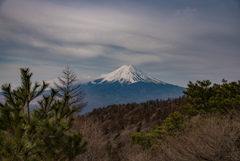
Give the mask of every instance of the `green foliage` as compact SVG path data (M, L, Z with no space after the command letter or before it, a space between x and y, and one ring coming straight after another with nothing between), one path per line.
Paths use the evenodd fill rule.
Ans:
M30 102L35 98L43 93L43 92L48 86L44 81L42 86L37 83L32 87L30 68L21 69L22 85L12 92L10 83L2 86L2 90L6 101L4 105L0 103L0 160L72 160L77 155L85 152L87 143L82 141L83 137L81 133L69 133L69 130L74 126L74 120L73 113L78 110L75 108L69 108L68 100L70 96L65 95L64 99L60 101L55 99L56 93L58 92L52 89L50 96L43 96L43 100L39 101L39 108L30 111Z
M130 136L132 143L138 144L142 146L144 150L145 149L151 147L153 144L153 138L151 134L151 131L150 133L136 132L131 134L130 135Z
M172 113L165 119L163 124L161 126L157 126L155 130L151 131L152 136L156 138L161 138L161 134L162 135L174 136L178 134L178 133L183 131L184 124L186 119L186 117L178 112L173 112L175 113Z
M142 123L139 123L137 128L136 132L140 132L141 131Z
M164 136L175 136L179 134L179 132L183 132L183 129L186 117L183 115L177 112L173 112L175 113L171 113L166 119L161 126L157 126L156 129L153 130L148 133L138 132L131 134L130 137L133 143L140 144L144 149L152 146L154 141L160 139Z
M210 85L212 84L208 79L203 81L198 81L195 83L189 82L188 86L187 91L183 91L186 96L184 100L187 104L183 106L184 111L191 116L194 116L200 114L209 114L220 113L222 114L231 113L232 110L239 110L240 104L240 81L236 82L227 83L226 79L222 81L223 83L222 85L216 84ZM147 148L152 146L157 140L161 140L164 136L168 136L173 137L183 133L185 128L187 124L186 120L186 116L183 115L177 112L172 113L166 118L161 126L158 126L153 130L148 133L137 132L130 135L132 142L138 144L142 145L143 148Z
M187 91L184 91L184 94L186 94L185 103L186 101L187 105L183 106L184 110L189 114L192 116L194 116L198 114L206 114L218 112L221 113L227 113L231 111L231 110L235 108L239 108L240 102L240 81L236 82L227 83L226 79L222 81L223 85L215 84L211 86L211 82L208 80L205 81L198 81L195 83L189 82L188 86Z

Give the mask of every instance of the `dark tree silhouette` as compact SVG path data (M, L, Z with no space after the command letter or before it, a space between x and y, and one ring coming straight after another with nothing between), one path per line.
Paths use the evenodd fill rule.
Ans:
M67 65L65 69L61 72L64 74L60 77L58 77L59 83L54 82L56 89L60 90L59 91L57 95L60 99L63 99L65 94L70 96L69 102L68 102L70 107L71 107L75 106L78 110L78 113L80 113L87 104L87 102L84 102L85 92L82 90L81 85L80 83L77 83L77 76L71 68Z

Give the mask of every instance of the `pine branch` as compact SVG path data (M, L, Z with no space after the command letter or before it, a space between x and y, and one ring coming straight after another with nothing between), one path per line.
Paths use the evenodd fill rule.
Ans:
M37 84L39 86L35 89L34 87L35 90L32 91L32 96L35 92L36 93L34 97L31 99L34 99L43 93L46 89L46 87L47 89L49 85L47 82L46 84L44 80L43 83L43 85L42 85L40 90L36 92L36 89L41 86Z
M69 102L71 97L65 93L63 99L57 100L55 99L58 93L58 90L51 89L51 94L43 97L42 101L38 101L40 107L36 109L30 114L29 105L32 100L44 92L48 85L44 82L40 86L37 82L31 89L31 78L32 74L30 73L28 68L25 69L21 69L21 73L22 85L15 90L11 91L11 84L6 84L2 86L4 96L6 100L4 105L0 103L0 116L1 139L6 138L5 144L0 144L2 150L6 153L3 157L1 155L0 159L9 160L42 160L56 160L56 156L66 160L74 158L77 154L76 152L71 152L72 148L80 144L82 137L74 138L69 142L70 135L66 132L73 127L74 123L73 115L76 110L76 107L70 107ZM27 116L24 112L24 107L28 109ZM62 148L65 154L64 157L60 153ZM51 143L48 142L52 139Z
M13 106L17 105L16 104L14 98L12 97L11 88L11 84L9 83L10 84L6 84L2 85L2 89L4 97L6 98L6 102Z

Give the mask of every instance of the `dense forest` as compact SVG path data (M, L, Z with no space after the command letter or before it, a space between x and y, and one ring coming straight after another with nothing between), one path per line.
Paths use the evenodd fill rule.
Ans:
M68 104L72 96L65 94L61 100L57 96L58 91L52 89L51 94L43 97L39 104L39 108L31 109L30 104L32 100L42 94L48 86L44 81L41 86L39 83L32 84L31 79L32 74L28 68L21 69L21 86L13 90L11 88L11 84L6 84L2 85L2 89L5 99L5 103L0 105L0 160L79 160L94 161L98 160L115 161L124 161L171 160L175 161L184 160L239 160L240 154L240 81L228 83L225 79L221 84L213 84L209 81L198 81L195 83L189 82L187 89L180 98L164 100L152 100L141 103L133 103L114 105L95 109L91 112L84 115L76 115L79 109Z

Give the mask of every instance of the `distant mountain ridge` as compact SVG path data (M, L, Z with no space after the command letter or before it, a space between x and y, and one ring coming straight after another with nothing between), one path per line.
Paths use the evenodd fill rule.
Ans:
M109 105L118 104L125 104L134 102L138 103L145 102L149 100L163 99L173 98L177 98L183 95L182 91L186 90L185 88L170 84L164 82L156 79L150 76L138 69L130 65L125 65L108 74L103 75L97 79L81 85L82 89L85 91L86 95L84 100L88 102L88 106L84 108L83 113L91 112L94 108L105 107ZM3 104L4 98L1 92L0 95L0 100ZM37 105L37 100L35 100L32 105ZM51 91L47 90L44 94L48 94Z
M164 82L156 79L150 76L138 69L130 65L124 65L119 68L108 74L103 75L97 79L90 82L86 84L82 84L82 88L87 93L85 98L88 102L88 106L84 109L83 113L90 112L95 108L102 107L114 104L123 104L135 102L138 103L143 102L149 100L160 99L177 98L182 95L185 88L170 84Z

